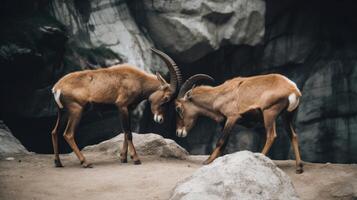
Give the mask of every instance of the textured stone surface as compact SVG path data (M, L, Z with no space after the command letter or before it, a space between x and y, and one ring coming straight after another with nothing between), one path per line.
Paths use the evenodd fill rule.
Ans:
M192 62L225 45L257 45L262 41L264 34L264 28L265 2L261 0L245 0L213 1L207 1L203 0L191 1L184 0L180 1L144 0L146 1L136 1L136 8L141 6L141 9L136 11L138 15L142 15L138 20L145 21L144 25L152 37L155 43L170 53L174 54L179 61Z
M133 133L133 139L134 145L139 156L153 155L161 157L170 158L175 158L184 159L188 156L188 152L180 146L174 141L170 139L166 139L159 135L151 133L143 134L139 134ZM124 140L124 134L119 134L119 135L109 140L100 143L96 145L88 146L83 149L83 151L98 152L102 152L108 154L112 154L117 156L121 156L120 155L121 148Z
M246 151L239 152L216 159L212 164L205 166L197 170L194 174L178 183L173 192L173 194L170 199L173 200L182 200L205 199L209 200L220 199L245 199L249 200L262 199L299 199L294 187L289 177L269 159L261 154L256 154Z
M61 0L51 2L53 16L67 27L70 35L73 36L73 41L83 48L88 48L88 46L94 48L107 48L117 55L120 58L111 60L109 59L105 60L105 66L109 66L121 62L130 63L147 71L153 71L162 70L159 66L159 59L151 53L150 49L153 45L149 38L146 37L143 32L140 31L132 17L125 1L113 0L72 1L68 1ZM96 65L96 63L91 64Z
M0 119L0 156L4 156L8 155L19 154L19 153L24 154L29 153L19 141L12 135L10 131L2 121Z

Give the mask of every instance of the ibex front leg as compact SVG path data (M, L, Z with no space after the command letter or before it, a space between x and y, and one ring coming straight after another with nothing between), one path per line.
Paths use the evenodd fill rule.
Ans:
M124 139L123 147L120 154L122 163L126 163L127 162L127 158L128 146L130 155L134 162L134 164L141 164L141 162L136 152L134 145L133 145L131 128L130 117L130 112L129 112L127 107L124 107L120 108L119 106L119 111L121 120L122 128L125 134Z
M219 156L221 155L227 142L232 128L235 124L239 117L229 117L231 118L227 118L222 134L218 141L217 141L215 150L212 153L207 160L202 163L204 164L209 164Z

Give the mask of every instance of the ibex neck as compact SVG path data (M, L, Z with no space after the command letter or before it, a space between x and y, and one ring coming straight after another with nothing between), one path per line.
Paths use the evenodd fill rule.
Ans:
M200 107L200 114L209 117L214 120L218 122L223 121L224 117L219 111L214 108L214 103L218 96L218 94L216 91L215 87L207 86L201 86L193 89L191 94L192 96L192 100L195 104L196 106Z
M161 86L161 84L159 80L154 76L149 76L151 77L147 77L145 81L142 82L143 86L142 84L143 91L142 94L143 92L143 97L146 98L147 98Z

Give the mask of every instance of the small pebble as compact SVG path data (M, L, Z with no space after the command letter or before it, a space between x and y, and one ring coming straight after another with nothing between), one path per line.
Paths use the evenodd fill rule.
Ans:
M8 157L6 158L5 159L5 160L10 161L12 161L16 159L13 157Z

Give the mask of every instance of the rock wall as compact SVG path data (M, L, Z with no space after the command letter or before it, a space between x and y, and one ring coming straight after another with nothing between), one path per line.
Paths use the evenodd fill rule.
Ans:
M191 55L189 48L181 48L179 52L172 47L170 41L163 40L159 43L161 47L175 55L186 77L196 73L207 73L215 78L220 83L227 79L237 76L245 76L270 73L272 72L284 74L297 83L303 94L295 122L300 140L302 158L307 161L322 162L337 162L346 163L357 162L356 110L352 102L355 102L356 80L356 66L357 56L355 50L357 46L356 37L357 30L354 25L357 21L357 16L353 14L356 4L351 1L342 2L326 1L303 2L292 0L283 2L274 0L265 2L265 15L263 10L253 12L265 16L265 18L255 18L254 24L264 23L264 29L255 33L264 32L264 36L256 43L237 43L227 42L217 48L197 47L196 52L205 53L188 58L183 58L187 54ZM219 125L212 124L211 120L202 118L186 139L177 141L192 153L199 154L212 152L221 129ZM237 125L234 129L227 148L227 154L240 150L247 149L254 151L260 151L265 140L264 129L261 125L252 126L251 120L246 120L245 127ZM277 159L293 158L290 148L289 138L278 122L278 136L270 152L270 157ZM172 6L178 4L175 0L175 3L163 3L168 10L174 7L180 10L185 1L178 6ZM174 18L176 10L166 14L166 10L160 10L159 16L171 16L165 18ZM156 126L145 125L143 130L158 131ZM193 46L198 45L195 38L185 42ZM230 4L226 2L216 2L221 9ZM213 35L220 31L219 27L211 30L207 31ZM180 12L179 17L192 14L194 19L196 14ZM174 129L170 129L170 133L166 133L168 137L174 137ZM153 1L152 7L159 9L161 5ZM151 28L150 16L148 21L142 25ZM149 16L153 15L151 7L145 10ZM170 29L165 23L160 23L164 30ZM199 5L209 4L213 1L205 1ZM247 6L246 1L236 1L237 4L242 3ZM243 17L249 25L250 17ZM188 39L183 32L181 38ZM144 21L139 17L136 21ZM205 9L200 8L201 14ZM250 10L249 5L245 10Z
M160 71L166 74L166 69L159 59L151 53L150 47L154 46L149 36L140 30L133 19L125 1L115 0L99 1L78 1L74 0L68 1L54 1L48 0L32 2L16 1L5 1L1 7L1 15L0 23L5 27L0 34L0 61L1 65L0 82L1 99L0 110L0 119L3 119L17 137L31 150L37 152L48 153L52 151L50 133L54 125L56 114L56 108L50 90L55 82L64 75L73 71L105 67L120 63L130 63L146 71ZM77 134L80 147L112 137L119 133L120 129L116 108L110 107L96 107L90 112L85 112ZM133 124L137 123L143 108L135 110ZM62 150L69 151L68 145L61 139Z
M349 1L340 2L319 0L314 2L293 0L283 1L273 0L269 1L257 0L219 1L207 0L189 1L133 0L129 1L115 0L56 1L48 0L29 2L5 0L0 8L0 23L5 29L0 30L0 89L2 93L0 101L0 116L25 146L35 152L51 152L50 132L55 120L55 108L49 89L63 75L72 71L109 66L116 63L129 62L147 71L165 70L162 63L148 51L149 47L155 46L165 51L176 60L182 70L184 79L196 73L206 73L212 75L219 83L236 76L245 76L275 72L284 74L297 83L303 94L295 123L300 139L302 158L307 161L352 163L357 161L356 109L353 105L356 97L356 70L357 27L356 3ZM171 117L162 125L154 124L150 110L146 105L142 117L133 119L140 127L140 132L154 132L175 140L194 154L207 154L211 152L219 134L221 127L206 118L201 118L186 140L175 137L174 111L171 107L167 114ZM118 133L120 129L115 108L97 108L85 114L78 131L77 139L80 147L112 137ZM245 149L260 151L264 142L264 129L260 124L256 125L249 119L234 128L227 149L227 153ZM278 136L270 152L271 158L278 159L292 158L289 139L278 122ZM69 150L62 140L61 145L63 150Z

